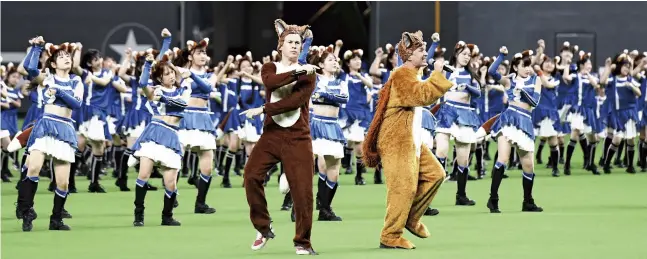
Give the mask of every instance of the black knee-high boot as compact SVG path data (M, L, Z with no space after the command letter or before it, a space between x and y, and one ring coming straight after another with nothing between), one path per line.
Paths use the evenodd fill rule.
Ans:
M318 174L318 182L317 186L316 203L316 207L315 205L316 210L320 210L321 206L325 206L325 199L327 199L327 192L329 188L327 188L326 183L327 176L325 174L319 173Z
M522 205L522 211L527 212L542 212L543 210L542 208L537 206L534 201L532 197L532 191L534 183L535 173L529 173L523 172L522 177L522 184L524 192L524 199Z
M641 153L639 156L640 162L641 160L641 172L647 172L647 141L645 140L644 139L641 143L640 147Z
M564 164L565 162L565 161L564 157L566 152L565 153L565 148L564 143L560 143L558 144L559 148L560 157L558 162L560 163L558 164Z
M293 204L293 203L290 192L289 192L285 194L284 197L283 203L281 207L281 211L290 211Z
M383 184L382 177L382 168L381 164L382 163L378 164L374 172L374 184Z
M541 164L543 163L542 156L542 152L545 145L546 141L545 139L541 139L538 146L536 153L535 159L536 159L537 164Z
M343 168L345 169L350 168L351 158L352 153L352 149L349 148L345 146L344 149L344 156L342 159L341 163Z
M195 185L199 181L199 177L198 175L200 174L199 167L199 156L197 152L191 152L192 156L192 158L190 161L191 165L190 170L190 179L193 179L191 183Z
M198 192L195 204L194 213L201 214L212 214L216 212L216 209L209 207L206 203L206 198L212 179L211 175L208 176L201 173L200 174L197 184Z
M27 174L26 166L25 165L27 157L27 152L24 152L21 160L20 171L20 177L16 184L16 190L20 189L19 188L19 185L23 182L22 180L26 178Z
M612 143L612 140L613 138L609 136L608 135L605 139L603 149L602 155L599 162L599 166L605 167L606 155L609 148Z
M131 155L132 155L133 151L131 149L127 149L122 152L121 151L121 156L116 158L120 161L119 171L118 178L116 182L116 186L120 187L120 191L130 191L130 190L127 185L128 175L127 177L128 169L128 160Z
M583 153L583 168L587 168L589 163L589 157L590 153L588 149L589 145L588 141L583 133L582 135L580 135L579 143Z
M54 196L52 214L50 217L50 221L49 230L70 230L70 227L64 224L63 220L63 213L64 207L67 197L68 192L56 188L54 192Z
M191 156L191 152L187 151L185 151L183 156L182 163L181 173L182 177L188 177L189 175L190 161L189 163Z
M53 159L52 159L44 161L47 163L43 166L47 166L49 168L50 174L50 180L51 180L47 191L54 192L56 188L56 175L55 171L53 167Z
M483 156L483 144L479 143L476 148L475 153L474 151L476 158L476 163L475 167L478 179L483 179L485 175L484 165Z
M162 221L161 225L172 226L179 226L182 224L173 218L173 210L176 198L177 198L177 191L175 190L171 191L171 190L166 189L164 195L164 200L162 214Z
M606 152L604 167L603 169L605 174L610 174L611 172L611 164L613 160L613 158L618 148L619 147L612 143L611 143L608 149Z
M114 165L114 170L115 174L117 177L118 178L121 171L122 164L122 159L123 155L125 152L124 147L120 146L118 146L113 148L113 159L115 166Z
M2 182L11 182L10 178L9 161L9 156L10 154L4 150L2 150L2 154L0 160L1 158L2 164L2 168L0 173L1 175Z
M550 146L550 156L549 161L550 165L552 168L552 176L557 177L560 175L560 172L558 168L559 150L557 146ZM570 175L570 172L567 174Z
M103 165L103 156L101 155L99 156L93 156L92 158L91 169L92 167L91 176L91 180L89 188L89 192L96 193L104 193L106 192L103 188L99 183L99 174Z
M635 174L636 173L634 165L635 149L634 142L633 144L633 139L631 140L627 140L627 149L625 157L627 158L627 167L626 172L631 174Z
M68 190L69 193L77 193L77 190L75 182L75 174L82 160L82 153L77 151L76 153L75 151L75 160L74 162L70 164L70 168Z
M134 214L135 218L134 223L133 221L134 226L144 226L144 221L145 199L147 192L147 181L142 180L137 178L135 189L135 199L134 203L135 207Z
M223 179L221 185L222 187L227 188L231 188L231 184L229 176L230 176L230 170L236 153L229 150L226 155L225 162L225 166L223 174Z
M577 143L576 140L572 139L571 139L568 146L567 150L567 154L564 166L564 174L569 175L570 175L571 163L572 156L574 152L575 147Z
M505 170L505 164L498 162L497 161L492 170L492 178L490 196L487 206L489 208L491 213L500 213L498 205L499 198L498 191L502 181Z
M455 205L460 206L471 206L476 205L474 201L469 199L466 194L466 186L468 179L469 171L469 167L463 167L456 164L454 166L454 171L456 172L457 184L456 202Z
M224 165L225 167L224 161L226 157L227 152L227 148L223 146L221 146L220 155L219 153L218 161L219 159L218 166L218 172L220 176L224 175Z
M622 156L625 151L626 151L625 146L625 141L621 141L616 151L617 153L615 157L615 160L613 164L621 168L625 167L624 166L622 159Z
M362 157L358 156L356 156L356 171L355 184L358 185L364 185L366 184L364 179L363 179L362 175L365 171L364 162L363 164Z
M31 231L33 226L32 227L32 222L37 216L33 209L34 203L34 199L36 192L38 188L39 176L35 176L33 177L26 177L21 180L22 182L19 186L18 193L16 210L16 214L17 218L23 219L22 227L23 231ZM25 167L23 170L27 170Z
M599 174L598 169L595 163L595 157L597 145L597 142L593 142L589 143L588 152L589 150L589 161L588 165L586 169L592 172L592 174L596 175L600 175L600 172Z
M234 173L239 176L243 175L240 172L242 168L243 170L244 165L243 160L244 162L244 153L243 149L241 149L236 152L235 160Z

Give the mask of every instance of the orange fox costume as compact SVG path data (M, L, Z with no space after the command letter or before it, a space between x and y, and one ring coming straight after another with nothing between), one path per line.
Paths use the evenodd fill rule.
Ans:
M419 238L428 238L430 234L426 227L420 220L424 212L432 201L445 177L445 171L426 145L422 143L422 107L436 102L452 85L440 72L434 71L427 80L421 81L417 78L418 69L401 66L392 72L389 79L380 92L378 107L363 146L364 161L367 166L375 167L381 162L387 186L387 206L384 226L381 233L380 248L395 248L412 249L416 246L402 237L404 227ZM398 49L400 57L406 62L416 49L424 45L422 34L419 30L415 33L403 33Z

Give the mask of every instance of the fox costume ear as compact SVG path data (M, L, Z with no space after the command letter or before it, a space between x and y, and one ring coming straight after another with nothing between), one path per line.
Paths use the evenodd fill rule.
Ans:
M275 19L275 29L278 35L280 36L288 27L288 25L282 20L281 19L277 19L276 21Z
M402 40L403 42L405 47L407 48L411 47L412 43L413 40L411 35L407 32L404 32L402 36Z

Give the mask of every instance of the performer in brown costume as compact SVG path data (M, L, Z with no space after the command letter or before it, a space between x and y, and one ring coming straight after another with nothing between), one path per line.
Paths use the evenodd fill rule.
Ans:
M405 228L417 237L426 238L431 235L420 219L433 199L444 179L445 172L440 163L422 140L422 108L435 102L453 85L442 74L443 64L439 62L434 63L434 70L428 80L420 81L417 77L418 68L426 65L427 55L422 37L422 32L412 33L404 32L398 46L399 55L405 63L391 73L390 78L380 92L379 103L363 146L365 164L370 167L375 167L381 162L387 186L387 207L384 226L380 238L380 248L390 248L413 249L414 245L402 236Z
M257 237L252 246L252 250L260 250L268 240L274 237L263 186L266 174L276 163L281 162L288 181L294 203L294 209L296 217L296 234L293 240L297 254L304 255L316 254L310 243L313 207L313 183L314 167L312 145L309 123L309 102L315 87L315 65L298 65L297 60L302 49L303 39L312 36L308 26L287 25L281 20L275 20L275 27L279 37L277 50L280 54L280 61L262 65L261 76L267 92L265 106L248 110L242 113L250 117L264 113L266 114L263 133L250 155L244 170L244 182L248 203L250 207L250 218L257 231Z

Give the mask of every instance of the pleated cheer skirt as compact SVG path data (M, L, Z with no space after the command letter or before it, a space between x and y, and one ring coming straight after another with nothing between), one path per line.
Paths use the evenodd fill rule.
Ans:
M510 105L499 117L493 125L491 129L491 135L496 141L499 136L504 136L509 140L511 144L515 145L522 150L529 152L533 152L535 147L534 142L535 137L532 119L531 112L516 106Z
M313 114L310 123L311 136L313 140L312 145L314 155L325 156L332 156L336 158L344 158L344 146L346 142L341 126L337 123L337 118L317 115Z
M67 118L52 114L45 113L41 119L37 121L33 128L26 146L26 150L29 152L36 150L44 153L46 156L55 158L56 160L65 161L71 163L75 162L75 152L77 149L77 136L74 127L74 122L71 118Z
M477 136L476 132L481 125L482 124L474 108L472 108L467 104L451 101L447 101L442 104L435 116L437 120L436 127L436 132L448 134L460 143L477 143Z
M136 165L141 157L145 157L152 160L156 164L158 164L168 168L179 169L181 168L183 149L178 134L178 127L168 124L161 120L153 119L146 127L139 138L137 139L132 148L133 153L129 159L128 164L130 166Z

